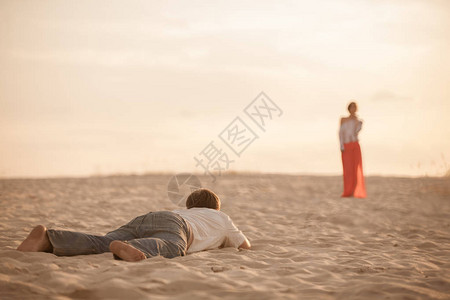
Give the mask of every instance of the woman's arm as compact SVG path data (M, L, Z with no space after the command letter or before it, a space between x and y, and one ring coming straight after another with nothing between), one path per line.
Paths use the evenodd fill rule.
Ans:
M344 140L343 142L344 136L342 126L344 118L341 118L340 122L339 137L340 143L340 147L341 151L344 151Z
M359 119L357 121L356 129L356 133L360 133L359 132L362 128L362 121L363 120Z

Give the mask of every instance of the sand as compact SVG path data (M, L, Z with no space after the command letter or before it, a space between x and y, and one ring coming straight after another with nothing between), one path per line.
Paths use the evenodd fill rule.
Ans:
M223 201L222 209L247 236L252 244L253 250L221 249L200 252L172 259L157 257L134 263L114 260L111 253L85 256L60 257L47 253L25 253L14 250L36 224L43 224L50 228L73 230L102 235L139 215L156 210L170 210L179 208L167 198L167 184L171 175L154 175L40 179L0 179L0 299L450 299L450 178L400 178L366 177L368 195L366 199L340 198L342 184L341 177L239 174L218 177L216 184L202 177L203 184L217 192Z

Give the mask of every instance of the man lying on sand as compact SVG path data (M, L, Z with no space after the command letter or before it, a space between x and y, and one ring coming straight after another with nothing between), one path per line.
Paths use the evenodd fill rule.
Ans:
M41 225L34 228L16 250L27 252L49 252L59 256L66 256L92 254L98 254L111 251L116 259L122 259L126 261L138 261L158 255L168 258L183 256L189 253L221 247L232 247L250 249L250 243L243 233L236 227L229 216L220 211L220 199L216 194L207 189L198 189L190 194L186 201L186 209L167 211L150 212L146 215L138 216L125 225L102 236L89 235L84 233L49 229Z

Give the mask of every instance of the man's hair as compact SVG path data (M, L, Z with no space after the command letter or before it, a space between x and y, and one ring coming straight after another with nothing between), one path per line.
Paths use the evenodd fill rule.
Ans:
M201 188L196 190L189 195L186 201L186 205L187 209L189 209L195 207L201 207L213 209L218 210L220 210L220 200L218 196L213 192L210 190L205 188Z

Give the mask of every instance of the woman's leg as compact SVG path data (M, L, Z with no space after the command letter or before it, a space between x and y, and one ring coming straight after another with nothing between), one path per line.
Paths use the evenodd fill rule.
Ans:
M356 178L355 186L353 194L354 197L359 198L366 198L367 195L366 192L362 164L362 158L361 151L359 143L358 143L356 148L355 151L355 180Z
M343 174L344 190L341 197L352 197L355 188L356 182L355 164L354 155L354 150L353 143L348 143L343 145L345 149L342 153Z

